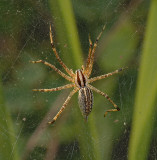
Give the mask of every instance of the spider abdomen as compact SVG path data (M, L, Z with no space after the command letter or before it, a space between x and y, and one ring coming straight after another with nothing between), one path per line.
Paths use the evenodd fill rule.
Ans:
M80 108L82 113L86 120L87 120L87 118L89 114L92 110L93 102L93 94L91 89L87 87L82 87L84 88L80 88L78 97L79 103Z

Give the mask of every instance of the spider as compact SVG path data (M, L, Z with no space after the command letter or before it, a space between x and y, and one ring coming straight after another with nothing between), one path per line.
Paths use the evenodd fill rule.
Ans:
M91 78L90 77L92 71L94 59L94 55L97 45L98 41L100 38L105 28L105 26L104 26L96 39L95 43L93 45L90 36L89 37L89 51L88 56L85 67L82 65L81 69L79 69L74 72L66 66L59 56L54 44L51 27L51 24L50 26L50 40L52 49L58 61L67 73L67 74L64 73L58 69L53 65L45 61L41 60L35 61L30 61L33 63L42 63L51 68L55 71L61 76L67 80L71 82L71 83L66 85L54 88L46 89L33 89L33 91L46 92L57 91L70 88L74 88L70 93L65 101L59 111L55 116L52 121L48 122L49 124L53 124L57 119L66 107L70 100L73 95L78 91L78 99L80 108L83 116L84 116L85 120L87 120L88 116L92 110L93 104L93 92L91 91L94 91L103 96L114 106L114 109L110 109L105 112L104 117L106 116L108 112L111 112L120 111L120 109L111 99L107 94L90 85L90 83L94 82L97 80L103 79L118 73L124 70L126 68L122 68L114 71L110 73Z

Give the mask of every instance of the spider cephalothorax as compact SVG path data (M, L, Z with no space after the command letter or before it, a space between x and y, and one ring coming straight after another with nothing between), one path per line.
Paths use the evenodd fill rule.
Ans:
M66 74L62 72L53 65L45 61L41 60L36 61L32 61L32 63L42 63L50 67L64 78L72 83L66 85L54 88L48 89L33 89L33 91L47 92L56 91L60 90L74 87L74 89L72 90L59 111L53 119L49 124L50 124L54 123L59 116L66 107L71 98L77 91L79 92L78 97L80 108L84 117L87 121L87 118L92 109L93 103L93 94L92 90L105 97L114 107L114 109L110 109L106 111L104 117L109 112L119 111L120 110L118 106L114 103L106 93L104 93L91 85L89 84L97 80L103 79L108 77L114 74L121 72L125 68L118 69L113 72L99 76L93 78L89 78L91 74L93 66L95 49L96 49L98 41L101 36L102 32L105 28L105 25L102 30L98 36L94 44L94 46L89 36L89 51L87 60L86 65L86 67L82 66L82 69L78 69L74 74L73 70L68 68L63 62L60 58L56 49L54 45L52 33L51 29L51 25L50 28L50 40L52 48L53 51L57 59L61 65L65 70L68 73Z
M85 74L83 73L82 69L78 69L77 71L76 69L75 75L76 73L75 78L75 83L78 88L81 88L86 87L87 83L87 78Z

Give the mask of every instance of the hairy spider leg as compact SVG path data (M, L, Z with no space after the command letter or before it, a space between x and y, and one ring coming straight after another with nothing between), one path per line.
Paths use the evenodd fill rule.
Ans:
M71 68L70 70L64 63L59 56L54 44L52 33L51 26L50 24L50 40L52 48L53 51L56 57L60 64L65 70L69 75L73 77L74 75L74 74Z
M45 65L50 67L51 68L59 74L64 78L69 81L73 82L73 79L62 72L53 65L47 62L42 60L37 60L39 61L29 61L32 63L41 63L45 64Z
M61 90L70 88L74 87L74 86L73 82L72 84L68 84L63 86L58 87L49 89L33 89L32 91L46 92L58 91Z
M66 107L69 102L71 98L78 90L79 89L73 89L70 93L63 105L59 111L53 119L52 121L48 122L48 124L53 124L57 119Z
M90 59L89 68L87 72L87 77L89 78L91 74L93 66L94 59L94 55L97 45L98 42L102 34L105 29L105 24L104 27L103 26L102 30L98 36L93 46L93 47Z
M124 68L121 68L110 73L103 75L95 77L89 79L88 82L91 83L95 81L100 80L106 78L115 74L117 74L122 71L126 69L128 67Z
M92 51L92 47L93 45L91 39L89 34L89 48L88 57L86 63L86 71L85 69L86 73L86 75L89 69L90 60Z
M88 87L93 90L99 94L103 96L111 103L112 103L112 105L116 108L114 109L110 109L105 112L104 117L106 116L108 112L111 112L120 111L120 109L111 99L106 93L104 93L96 88L88 84Z

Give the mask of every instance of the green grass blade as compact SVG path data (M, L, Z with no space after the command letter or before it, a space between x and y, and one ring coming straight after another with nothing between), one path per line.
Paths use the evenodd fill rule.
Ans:
M17 160L19 159L17 155L16 143L15 136L13 128L11 119L8 111L5 105L4 100L1 81L0 82L0 159L3 160Z
M142 160L147 159L148 153L149 151L152 132L153 125L153 121L155 105L154 106L157 90L157 44L156 46L157 38L157 34L156 30L157 24L157 17L156 19L157 11L157 2L156 0L152 0L149 16L148 17L147 28L144 41L143 52L141 59L137 88L134 111L133 122L129 150L129 160Z
M72 5L70 0L66 0L64 4L62 0L57 0L59 1L50 1L51 8L53 12L54 24L56 29L56 33L57 41L63 45L58 46L61 51L62 57L64 58L64 62L66 62L66 64L70 63L69 67L71 64L72 66L72 67L76 69L81 68L81 66L83 63L83 59L81 59L82 55L82 53L78 36L78 34L74 17L73 12Z
M82 59L81 58L82 54L80 53L82 53L79 40L78 35L78 34L75 21L73 12L72 5L70 0L66 0L66 4L65 2L64 4L62 0L58 0L59 6L62 13L62 16L64 20L64 24L66 28L69 41L69 42L71 49L72 54L73 52L72 56L73 54L73 59L76 67L79 68L80 68L83 63Z
M72 7L72 4L70 0L66 0L66 4L65 2L64 4L62 0L56 0L58 1L53 1L53 3L50 1L53 13L55 29L56 29L56 34L58 39L57 41L63 45L61 46L60 44L59 48L62 52L61 53L64 60L68 66L71 66L72 68L79 69L83 63L82 53L78 36L78 32L77 30ZM76 123L75 123L71 129L72 130L74 135L73 135L75 139L77 138L78 143L79 143L81 155L81 159L88 159L90 158L95 159L99 159L99 155L97 152L98 149L94 146L92 138L95 138L99 135L96 135L95 131L96 129L94 125L90 123L85 123L84 121L77 103L77 102L76 98L74 104L74 108L76 104L76 111L77 115L75 114L74 118ZM67 39L66 43L68 47L66 48L62 48L65 42ZM64 132L68 132L65 127ZM69 49L69 52L66 51Z

